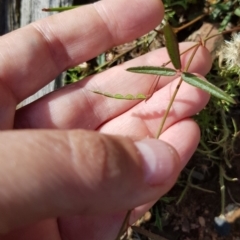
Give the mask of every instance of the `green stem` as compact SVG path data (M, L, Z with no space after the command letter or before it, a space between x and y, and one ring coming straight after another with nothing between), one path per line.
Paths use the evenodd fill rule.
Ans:
M233 28L234 29L224 31L217 33L205 38L203 41L204 43L210 39L220 35L230 33L235 31L239 31L240 29L240 27L237 27Z
M234 139L237 135L238 129L236 121L234 118L232 118L232 122L234 130L234 134L233 135Z
M203 14L197 17L191 21L185 24L184 25L177 28L173 28L173 30L176 34L177 33L182 30L192 25L196 22L200 20L206 16L206 14Z
M203 155L206 154L211 156L211 158L215 159L219 159L219 157L214 156L212 153L216 151L221 147L219 146L218 146L215 148L210 150L209 148L201 138L200 140L200 144L203 149L204 147L204 150L202 150L198 148L197 151L203 154Z
M185 72L187 72L193 59L193 58L195 55L200 45L199 43L194 50L191 56L190 57L190 58L187 63L185 68L184 69Z
M209 141L211 143L221 145L221 144L226 142L229 137L230 133L230 131L227 124L226 120L226 116L224 110L220 110L221 117L221 121L223 126L223 136L221 140L217 142L213 142Z
M198 44L200 43L196 43L196 44L192 46L184 51L180 53L180 56L184 54L194 48L200 45ZM164 66L164 67L171 63L171 60L169 60L169 61L163 64L162 66Z
M238 181L238 178L231 178L228 176L227 176L225 171L223 171L223 177L228 181L233 182Z
M193 184L191 184L190 187L196 189L197 189L204 192L210 193L214 193L215 195L215 192L211 190L205 189Z
M165 123L168 115L172 106L179 89L183 80L182 79L181 77L176 88L173 94L173 95L170 100L170 103L169 103L167 108L164 114L163 119L160 124L160 126L157 133L156 138L158 139L161 134ZM187 63L185 69L184 67L184 71L186 71L188 70L190 65L192 61L194 56L195 56L196 52L200 45L201 44L197 44L190 58Z
M232 168L232 166L228 158L229 157L224 157L224 160L226 164L228 167L228 168Z
M179 89L182 82L182 78L180 78L180 80L173 94L173 95L170 100L170 103L169 103L167 108L164 114L163 119L160 124L160 126L157 133L156 138L158 139L161 134L165 123L168 115L169 113L173 103L177 94Z
M180 196L180 197L176 203L176 205L180 205L179 204L182 200L184 196L192 184L191 182L191 178L194 171L194 168L192 169L191 170L188 177L186 185Z
M184 197L189 188L189 185L187 184L181 194L177 202L176 201L176 205L179 205L182 200Z
M224 177L224 171L222 165L220 165L219 168L220 171L219 174L220 189L221 193L221 214L219 215L224 215L225 201L225 192Z
M132 210L129 210L126 215L121 226L121 227L115 240L120 240L122 235L123 235L123 234L125 230L128 226L129 220Z

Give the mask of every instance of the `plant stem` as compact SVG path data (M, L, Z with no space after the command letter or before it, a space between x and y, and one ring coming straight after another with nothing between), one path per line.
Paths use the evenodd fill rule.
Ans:
M169 102L168 106L165 112L162 120L160 124L160 126L157 133L156 138L158 139L161 134L165 123L168 115L172 106L179 89L183 80L182 79L181 77L178 83L177 87L176 87L172 97L171 96L170 103ZM186 71L188 70L190 65L192 61L194 56L195 56L196 52L198 49L200 45L199 42L195 47L194 51L193 52L184 69L184 71Z
M173 30L176 34L177 33L182 30L192 25L196 22L205 17L206 15L207 14L203 14L197 17L191 21L185 24L184 25L177 28L173 28Z
M128 210L128 211L124 219L120 229L115 240L120 240L121 237L125 230L128 226L129 222L129 220L132 210Z
M224 31L217 33L205 38L203 41L204 43L210 39L223 34L231 33L235 31L239 31L240 29L240 27L237 27L233 28L234 29Z
M225 188L224 181L224 177L223 170L224 172L222 165L220 165L219 168L219 180L220 184L221 198L221 214L219 215L224 215L225 201Z
M198 46L199 46L199 42L194 45L190 47L184 51L180 53L180 56L194 48ZM161 66L165 66L164 67L171 63L171 60L169 60L169 61L161 65Z

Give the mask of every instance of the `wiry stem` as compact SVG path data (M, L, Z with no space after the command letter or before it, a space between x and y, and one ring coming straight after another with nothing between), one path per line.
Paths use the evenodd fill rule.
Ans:
M196 43L196 44L190 47L184 51L180 53L180 56L184 54L194 48L200 45L198 44L200 43ZM163 64L162 66L166 66L171 63L171 60L169 60L169 61Z
M240 27L234 27L236 28L232 28L232 29L220 32L207 37L203 40L204 43L210 39L223 34L231 33L235 31L239 31L240 29Z
M117 236L115 240L120 240L120 239L122 235L125 231L125 230L128 226L130 217L132 210L128 210L128 211L124 219L120 229Z
M219 175L220 188L221 194L221 215L224 215L225 201L225 189L224 178L223 173L224 171L222 165L219 166L219 172L220 170Z
M197 17L191 21L185 24L184 25L177 28L173 28L173 30L176 34L177 33L182 30L192 25L206 16L206 14L203 14Z
M160 135L161 134L165 123L168 115L170 111L171 108L176 96L182 82L182 78L180 78L180 80L173 94L173 95L170 100L170 103L169 103L167 108L164 114L163 119L161 122L160 126L157 133L156 138L158 139Z
M179 89L183 80L182 79L181 77L180 79L171 99L165 112L159 128L157 133L156 138L158 139L161 134L165 123L168 115L172 106ZM184 71L187 71L188 70L190 65L192 61L194 56L195 56L196 52L200 45L199 43L195 48L190 58L187 63L186 68L185 66Z

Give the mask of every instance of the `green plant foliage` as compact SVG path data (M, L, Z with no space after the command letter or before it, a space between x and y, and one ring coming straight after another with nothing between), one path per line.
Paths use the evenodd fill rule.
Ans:
M166 23L164 27L163 26L163 31L165 39L165 43L168 53L169 56L172 63L176 70L177 69L181 69L181 64L179 48L178 41L177 41L175 33L174 34L172 27L168 24L170 23Z
M49 12L61 12L73 9L79 6L68 6L66 7L62 7L48 8L43 8L42 11Z
M121 95L123 94L115 94L105 93L98 91L94 90L96 91L91 91L94 93L105 96L106 97L117 99L126 100L142 100L147 99L146 95L142 94L138 94L135 96L131 94Z
M176 75L177 71L173 69L164 67L147 66L143 66L139 67L132 67L127 69L127 71L133 72L135 73L150 74L162 76L172 76Z
M211 7L213 9L210 13L210 18L214 21L220 21L220 24L219 31L223 31L234 16L239 16L240 14L240 3L238 0L232 1L226 1L220 0L222 1L218 1L216 4L212 4Z
M185 72L183 72L181 76L184 81L191 85L199 88L205 91L218 98L234 104L236 103L234 99L225 92L216 86L207 81L205 81L202 79L193 74Z
M165 0L164 2L163 0L165 8L173 8L175 6L180 6L184 8L186 11L189 2L188 0L178 1L169 0Z
M163 230L162 221L162 219L160 215L160 211L157 206L155 206L155 210L154 213L155 217L155 221L154 225L161 231Z

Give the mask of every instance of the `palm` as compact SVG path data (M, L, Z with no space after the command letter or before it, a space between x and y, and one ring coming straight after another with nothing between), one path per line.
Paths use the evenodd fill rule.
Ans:
M154 78L153 76L140 75L126 72L124 69L133 64L145 64L143 60L156 57L166 50L159 50L159 51L135 60L92 77L87 80L64 88L60 91L55 92L36 102L24 108L17 111L15 121L16 127L21 128L31 127L32 128L51 128L66 129L83 128L87 129L98 130L104 133L124 135L136 140L148 137L154 137L166 107L178 81L177 79L162 78L160 82L159 90L146 102L119 100L112 99L90 92L89 89L99 89L114 93L118 92L133 93L137 84L139 92L146 92ZM195 138L198 134L196 126L192 121L187 120L181 121L199 111L208 100L208 95L197 89L183 83L181 88L165 125L161 138L171 144L179 146L177 150L181 158L186 158L190 156L197 142ZM48 229L49 233L55 234L55 239L78 239L84 236L84 239L96 239L101 235L113 237L121 223L122 217L114 217L114 223L112 220L114 216L112 216L62 218L40 223L27 229L27 234L32 234L35 236L41 236L47 232L41 229ZM179 139L185 138L183 144ZM179 127L179 122L181 122L182 127ZM53 111L53 115L48 113ZM40 116L46 116L44 119ZM115 79L118 80L116 85ZM25 125L26 121L29 125ZM190 136L186 138L183 136Z
M93 41L80 45L78 50L74 49L75 43L92 39L92 31L85 31L85 26L81 27L82 19L78 17L85 14L85 10L77 9L69 13L63 13L63 22L59 16L48 22L40 22L21 30L21 34L14 33L9 37L2 38L1 53L3 57L3 66L6 70L1 72L0 99L7 107L0 109L2 115L0 125L2 129L22 128L74 129L78 128L99 131L105 133L127 136L135 140L155 136L161 118L177 82L171 78L162 78L158 86L159 90L146 102L118 100L105 98L90 92L89 90L96 90L126 94L147 93L155 76L140 75L126 72L126 68L131 66L152 65L160 65L168 60L166 50L159 50L99 74L50 94L43 98L15 112L16 104L33 93L46 84L64 69L89 59L113 45L136 38L156 26L163 14L163 9L160 1L132 1L130 6L140 13L133 16L131 11L125 11L126 3L122 0L112 5L110 1L101 1L94 6L89 6L85 8L89 13L89 29L97 29L97 42ZM93 217L74 217L45 220L18 230L5 237L7 239L93 239L106 239L114 237L120 225L124 214L119 215L108 215ZM165 125L161 138L174 146L182 159L188 159L197 145L199 134L196 124L186 118L199 111L207 103L208 95L197 89L183 84ZM210 58L206 51L201 49L198 53L189 70L204 75L210 68ZM149 205L136 210L135 218L145 211ZM22 56L19 66L15 64L16 56ZM5 47L5 42L15 47L14 51ZM104 23L113 18L112 25L107 27ZM117 25L120 35L113 34ZM115 204L103 201L102 208L106 204ZM108 43L104 46L105 39L111 39ZM181 47L185 49L190 44L186 44ZM15 44L14 40L18 38L18 45ZM124 13L117 16L116 12ZM91 50L96 47L95 53ZM31 36L28 40L25 36ZM75 28L80 29L78 33Z

